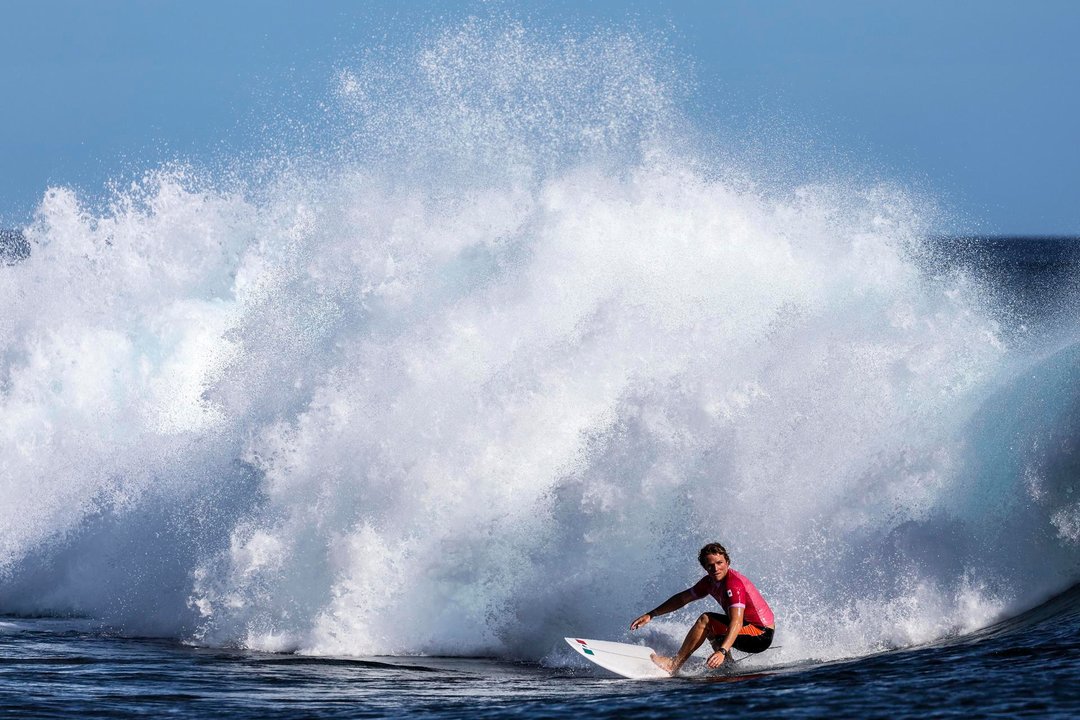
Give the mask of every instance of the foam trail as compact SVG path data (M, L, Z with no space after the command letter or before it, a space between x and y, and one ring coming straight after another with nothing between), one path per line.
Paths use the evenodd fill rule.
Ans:
M630 619L697 577L692 555L705 540L722 540L775 605L785 633L783 660L854 655L977 627L1076 578L1076 513L1060 480L1031 480L1062 457L1016 450L1007 471L984 473L985 450L1016 431L1007 415L985 422L1000 393L1027 398L1061 387L1071 362L1060 359L1030 387L1010 383L1014 359L978 289L959 278L932 279L918 268L929 211L896 186L829 182L774 189L701 156L677 111L668 74L646 40L609 33L552 40L511 23L478 21L440 34L413 56L376 60L340 73L334 161L291 161L267 183L231 189L179 167L155 171L96 213L65 188L48 192L27 235L32 254L0 274L3 316L0 553L4 610L87 614L133 632L153 631L208 644L327 654L432 653L544 657L572 630L619 638ZM1041 415L1031 439L1065 432L1062 410ZM687 618L649 626L669 643ZM1002 562L1003 528L1023 533Z

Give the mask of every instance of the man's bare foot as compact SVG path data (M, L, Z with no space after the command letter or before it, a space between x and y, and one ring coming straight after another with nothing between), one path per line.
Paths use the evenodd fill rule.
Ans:
M674 674L678 669L673 658L658 655L654 653L650 655L651 660L659 667L670 674Z

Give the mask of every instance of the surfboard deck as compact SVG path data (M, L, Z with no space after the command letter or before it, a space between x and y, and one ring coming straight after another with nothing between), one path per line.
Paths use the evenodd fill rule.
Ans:
M630 679L662 679L672 677L651 661L650 656L656 651L646 646L580 638L566 637L565 641L583 657L595 664L622 677Z

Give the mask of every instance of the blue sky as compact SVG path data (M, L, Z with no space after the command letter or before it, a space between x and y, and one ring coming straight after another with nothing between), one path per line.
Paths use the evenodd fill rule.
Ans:
M937 193L970 230L991 234L1080 234L1080 1L1034 0L1030 2L893 0L613 2L343 2L107 0L3 0L0 9L0 225L21 225L49 185L70 185L93 197L109 178L122 177L173 158L202 160L259 150L260 126L288 116L299 120L325 94L333 71L363 47L415 42L436 28L496 9L540 28L632 27L645 33L662 33L695 82L690 104L697 122L735 132L777 120L879 174Z

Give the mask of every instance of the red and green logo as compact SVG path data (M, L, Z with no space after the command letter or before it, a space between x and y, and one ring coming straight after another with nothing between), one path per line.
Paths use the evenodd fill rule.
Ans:
M585 640L577 639L575 638L576 642L582 646L581 650L588 655L595 655L594 651L589 648L587 643Z

